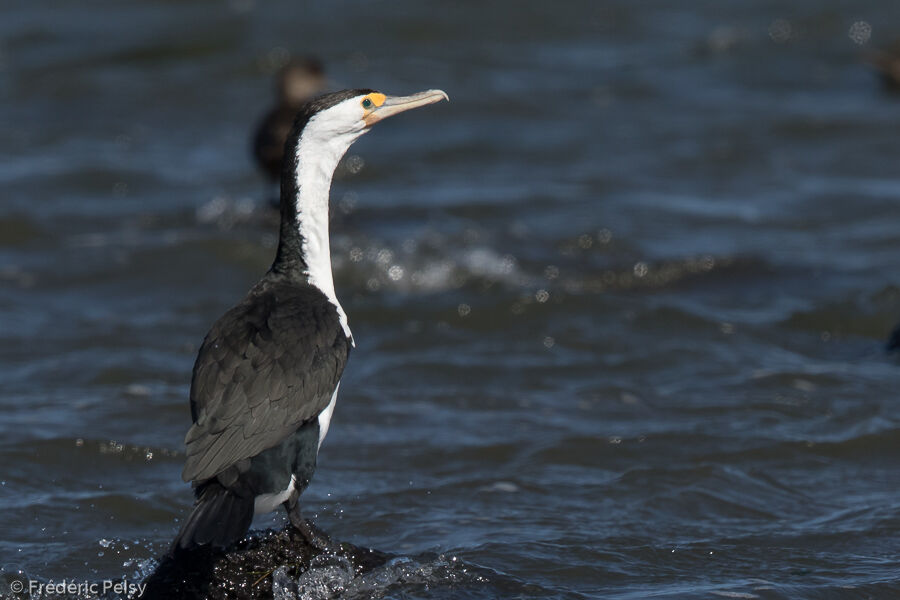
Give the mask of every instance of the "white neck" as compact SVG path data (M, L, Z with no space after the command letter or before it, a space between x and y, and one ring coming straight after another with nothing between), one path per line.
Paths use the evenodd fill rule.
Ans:
M319 135L318 129L310 121L296 146L297 162L296 177L297 185L296 210L297 218L296 225L302 238L302 251L309 282L323 292L336 308L345 334L352 339L346 315L335 295L330 254L329 229L329 199L332 176L340 159L358 135L347 136Z

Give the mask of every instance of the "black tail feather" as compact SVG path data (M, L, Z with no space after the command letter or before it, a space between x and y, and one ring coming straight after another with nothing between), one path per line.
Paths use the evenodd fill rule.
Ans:
M204 485L198 492L198 497L193 511L186 520L171 546L170 553L208 545L218 548L225 548L244 537L249 529L254 513L254 500L252 496L242 497L215 482L211 482Z

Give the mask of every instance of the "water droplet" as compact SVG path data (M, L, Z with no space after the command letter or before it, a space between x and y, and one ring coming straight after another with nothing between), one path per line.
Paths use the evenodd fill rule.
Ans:
M778 18L771 23L768 29L768 34L773 41L777 43L784 43L790 40L793 35L793 31L792 26L789 21L783 18Z
M364 159L360 156L355 154L348 157L347 162L347 168L350 173L355 174L359 173L365 165Z
M612 239L613 235L610 229L603 228L598 231L597 236L597 241L602 244L608 244Z
M404 273L404 269L398 265L392 265L388 271L389 278L393 281L398 281L403 278Z
M382 249L377 252L376 258L376 262L381 265L384 266L388 265L393 259L393 252L388 249Z
M848 36L853 42L859 45L862 45L866 43L870 40L872 32L872 27L868 22L860 20L853 23L849 29Z
M540 303L544 303L548 301L550 297L550 293L546 290L542 289L537 291L535 295L535 299Z
M471 311L471 307L468 304L462 303L457 307L458 313L461 317L465 317L469 315Z
M349 191L343 195L338 204L339 208L344 214L348 214L356 208L358 196L355 192Z

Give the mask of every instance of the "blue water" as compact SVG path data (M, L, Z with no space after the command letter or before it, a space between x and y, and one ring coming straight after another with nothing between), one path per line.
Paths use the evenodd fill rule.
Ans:
M452 100L384 123L355 145L333 188L332 242L338 292L357 340L315 480L303 497L306 510L332 537L405 557L376 576L355 582L342 563L324 566L291 590L315 598L327 574L344 579L339 597L444 598L900 598L899 362L882 345L900 316L900 178L897 171L899 98L886 92L862 56L900 36L900 5L880 2L773 2L445 3L145 2L97 2L8 5L0 22L0 562L5 580L138 578L152 570L192 504L190 489L180 479L191 367L200 342L214 320L241 297L272 261L277 225L267 205L271 191L248 157L251 128L270 102L272 75L288 53L321 56L332 88L367 87L398 94L442 87ZM280 514L256 520L257 528L282 526Z

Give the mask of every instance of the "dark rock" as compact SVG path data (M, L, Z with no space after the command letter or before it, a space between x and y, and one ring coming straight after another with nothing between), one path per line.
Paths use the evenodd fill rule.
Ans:
M350 544L334 542L335 549L325 552L310 545L289 525L282 531L269 530L256 532L229 549L214 551L207 548L179 553L175 558L167 556L144 582L147 586L141 600L200 600L273 598L273 574L282 567L281 575L295 582L309 567L313 560L320 562L330 554L350 563L357 576L382 566L394 557L385 553L356 547Z

